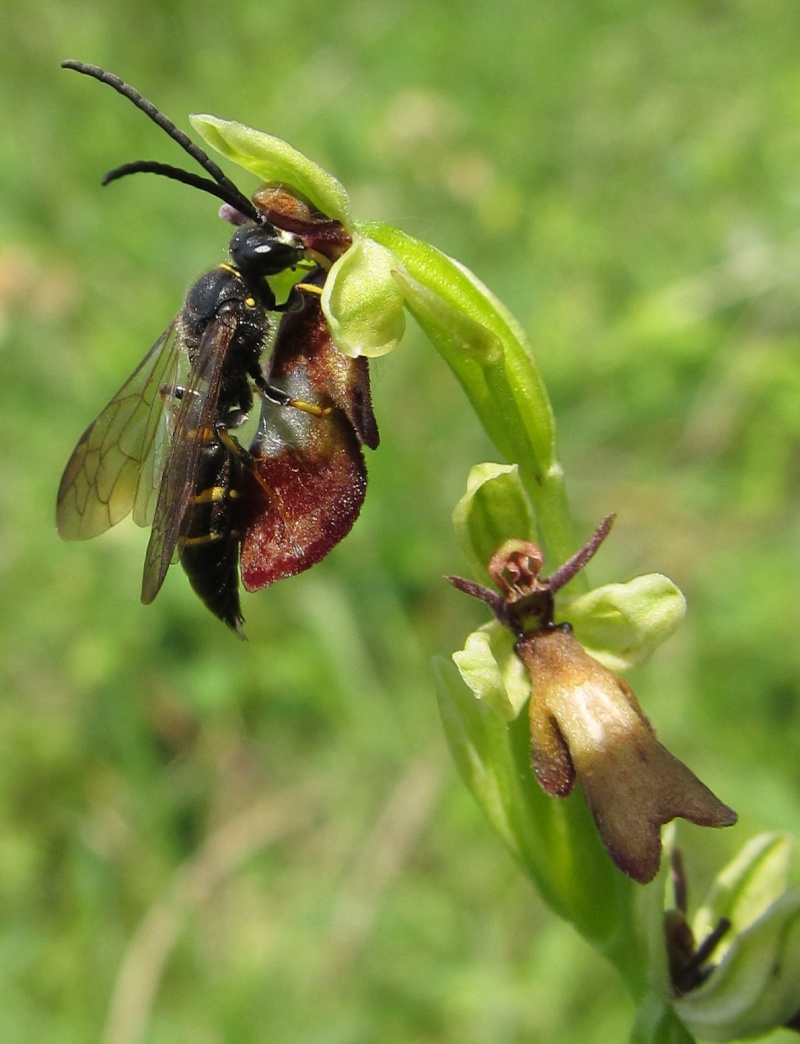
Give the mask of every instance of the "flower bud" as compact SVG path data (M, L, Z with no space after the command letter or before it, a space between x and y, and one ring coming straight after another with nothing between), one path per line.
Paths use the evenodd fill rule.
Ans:
M800 888L789 887L791 843L787 835L765 834L752 838L717 877L702 902L692 924L694 938L713 935L712 924L727 923L730 927L714 951L714 966L702 966L704 973L688 985L674 979L676 1012L692 1033L706 1041L730 1041L763 1034L784 1025L800 1032L798 983L800 979Z

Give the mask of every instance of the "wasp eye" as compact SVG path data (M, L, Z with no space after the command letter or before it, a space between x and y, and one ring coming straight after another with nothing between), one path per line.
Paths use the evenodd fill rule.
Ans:
M269 225L248 225L242 227L234 234L230 246L230 252L234 262L241 272L262 276L276 275L298 263L304 257L305 249L300 240Z

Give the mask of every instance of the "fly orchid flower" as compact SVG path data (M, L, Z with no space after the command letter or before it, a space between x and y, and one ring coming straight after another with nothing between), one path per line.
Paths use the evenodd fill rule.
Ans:
M609 531L614 516L607 517L584 547L547 579L541 576L545 558L537 545L524 541L508 541L499 548L488 565L488 574L502 593L454 576L447 578L459 589L488 603L498 620L515 635L514 651L531 679L529 707L533 769L542 788L551 796L566 797L578 779L605 848L619 869L638 882L647 883L657 874L661 857L660 827L679 816L701 826L731 826L738 818L687 767L664 748L627 682L584 651L568 624L554 624L554 594L585 566Z

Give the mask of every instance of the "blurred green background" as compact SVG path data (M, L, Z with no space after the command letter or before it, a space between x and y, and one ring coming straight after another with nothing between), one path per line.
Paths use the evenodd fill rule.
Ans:
M210 199L159 179L137 177L100 191L101 174L127 159L183 160L176 147L110 89L57 68L64 57L96 62L133 83L187 130L189 111L209 112L279 134L333 171L350 190L357 216L391 221L463 260L506 301L528 330L556 408L579 544L611 509L620 519L591 572L596 583L664 571L689 597L687 624L632 681L665 742L742 815L737 829L718 833L680 826L695 900L718 868L755 831L800 828L800 608L800 303L800 6L789 2L496 0L491 6L443 0L88 1L0 3L0 385L5 445L0 505L0 822L0 1037L3 1041L371 1044L380 1041L512 1044L625 1041L633 1012L615 977L572 931L549 914L496 840L454 775L439 729L429 659L458 647L484 614L440 580L464 567L448 521L472 463L494 457L451 376L413 328L401 350L372 367L383 446L369 458L371 491L354 533L318 568L244 601L249 643L240 643L201 606L176 568L153 606L138 603L146 533L127 522L96 542L65 546L56 537L52 509L61 471L79 435L159 335L197 274L223 259L229 234Z

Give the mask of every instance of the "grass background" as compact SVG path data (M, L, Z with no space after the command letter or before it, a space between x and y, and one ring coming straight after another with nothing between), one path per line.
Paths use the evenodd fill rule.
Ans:
M758 830L799 830L800 460L800 236L800 6L787 2L498 0L490 6L443 0L67 2L0 0L0 383L4 438L0 525L0 1039L7 1041L370 1044L377 1041L514 1044L625 1041L633 1012L610 970L540 904L455 778L437 723L429 658L459 646L482 612L442 583L441 574L464 569L448 521L472 463L494 458L450 375L414 329L399 352L372 367L383 445L370 459L371 492L353 535L314 571L244 601L250 642L243 646L204 610L177 569L152 607L137 597L146 535L128 523L84 546L58 543L52 513L60 472L77 438L176 312L188 283L224 256L228 235L209 198L144 176L99 191L103 171L130 158L181 159L146 119L106 88L57 68L63 58L80 58L117 71L186 128L190 110L236 119L284 137L341 177L359 216L393 222L463 260L506 301L528 330L556 408L579 543L610 509L620 520L591 573L597 583L662 570L688 594L687 624L632 681L665 742L742 815L737 829L718 833L681 826L695 900L718 866Z

